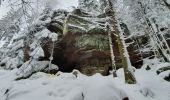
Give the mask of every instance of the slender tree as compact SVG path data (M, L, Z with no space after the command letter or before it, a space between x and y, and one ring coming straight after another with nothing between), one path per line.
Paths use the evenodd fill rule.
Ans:
M126 47L123 35L120 30L121 30L119 27L118 23L115 17L115 14L114 13L112 4L110 0L106 0L107 2L107 9L105 9L105 12L109 17L111 13L111 18L113 19L111 29L114 29L110 31L112 32L112 33L116 39L116 41L118 45L119 55L121 56L122 64L123 69L124 67L125 82L129 84L135 84L136 82L136 80L133 74L130 61L129 58Z

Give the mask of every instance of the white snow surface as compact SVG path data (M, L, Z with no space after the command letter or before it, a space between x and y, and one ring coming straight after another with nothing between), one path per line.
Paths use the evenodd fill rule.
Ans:
M14 70L10 72L4 70L0 70L0 79L2 78L3 79L1 83L0 84L0 100L7 100L5 99L12 100L62 100L114 100L121 100L124 95L123 94L120 90L115 87L114 86L110 81L109 77L104 77L98 74L95 75L91 77L83 76L85 75L79 74L78 77L77 77L71 73L63 73L59 72L59 73L55 75L51 75L40 72L37 73L31 76L30 78L17 81L12 81L15 79L17 70L15 68L15 72ZM5 91L7 91L8 88L8 92Z
M15 73L19 73L19 69L15 69L11 71L2 69L0 69L0 100L122 100L122 98L127 97L131 100L170 100L170 84L161 77L156 74L156 68L152 68L152 69L148 71L143 68L139 69L136 69L134 73L137 81L137 84L125 84L124 78L123 69L119 69L117 72L118 77L113 78L113 76L112 75L108 76L103 76L99 74L96 74L92 76L86 76L82 74L77 71L78 74L76 75L72 73L65 73L59 72L55 75L43 73L44 72L38 72L34 74L30 77L26 79L22 79L17 81L14 80L19 76Z
M62 73L60 72L55 75L48 74L36 71L43 69L48 65L49 61L44 61L40 63L35 61L32 65L27 66L29 62L27 62L19 69L15 68L17 69L11 70L5 70L0 67L0 100L121 100L125 97L128 96L130 100L170 100L170 83L162 79L170 73L170 71L167 71L159 75L155 74L157 69L167 65L166 63L162 64L156 59L152 60L146 59L145 64L142 69L136 69L134 74L137 81L137 84L130 85L125 83L124 78L123 69L117 70L118 77L114 78L112 76L114 75L107 76L105 77L98 74L89 77L79 73L77 77L71 73ZM47 0L53 9L65 9L72 12L73 7L78 7L78 0ZM9 9L8 10L7 4L3 3L5 4L0 7L0 20L7 13ZM26 77L33 73L31 72L38 72L34 74L30 77L26 79L22 79L17 81L15 80L19 77ZM15 50L23 46L23 42L21 40L16 47L10 50ZM11 65L12 61L18 62L14 59L10 61L7 57L3 62L10 62L6 65ZM150 67L154 67L151 70L147 71L143 68L150 64ZM4 44L6 40L0 40L0 49ZM43 56L43 52L38 50L37 56ZM47 37L48 33L44 32L47 34L37 34L37 36L42 35L41 37ZM37 51L33 52L34 55ZM55 65L54 68L58 68ZM31 47L36 47L35 45ZM166 0L169 2L170 0ZM56 39L58 38L54 38L54 40ZM121 5L118 6L121 7Z
M0 19L4 17L10 9L10 7L8 5L8 1L6 0L2 2L2 5L0 5Z
M38 72L42 70L48 71L49 68L48 67L49 61L42 61L30 60L26 62L18 69L18 70L16 74L18 75L18 79L20 77L27 77L31 75L33 73ZM58 70L58 66L53 64L51 64L51 66L50 70L55 69L53 70Z
M163 72L159 75L159 76L163 78L170 76L170 70Z
M2 38L0 41L0 48L2 48L6 41Z
M40 47L36 47L38 48L34 49L34 51L30 54L33 58L38 59L40 57L44 57L44 52L42 48Z
M170 0L168 0L167 1L170 5Z
M68 11L71 11L78 6L78 0L47 0L47 1L49 5L50 7L51 5L51 8L55 10L60 9L64 9Z

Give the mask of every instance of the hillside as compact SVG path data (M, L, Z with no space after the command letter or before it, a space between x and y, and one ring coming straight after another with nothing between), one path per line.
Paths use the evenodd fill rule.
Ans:
M1 0L0 7L0 36L0 100L21 100L25 99L32 100L112 100L170 100L170 17L170 0L85 0L23 0Z

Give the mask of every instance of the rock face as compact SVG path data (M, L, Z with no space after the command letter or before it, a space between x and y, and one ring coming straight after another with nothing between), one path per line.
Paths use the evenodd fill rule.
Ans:
M108 33L105 26L106 20L107 19L105 16L103 17L100 16L99 6L96 0L92 0L95 2L88 1L81 1L85 3L83 3L76 9L68 14L68 12L62 11L60 11L53 13L53 17L51 22L49 23L48 28L50 31L61 34L60 35L60 39L56 44L58 48L54 48L54 58L52 62L53 63L58 65L60 70L62 71L69 72L73 70L73 69L77 69L81 71L83 73L87 75L92 75L96 73L100 73L104 75L108 75L109 71L110 68L111 70L111 60L109 42ZM50 51L52 50L47 49L52 47L52 41L49 39L44 39L44 41L48 41L48 43L41 48L43 48L45 53L45 58L43 59L48 59L50 55ZM94 15L94 13L95 12L98 14Z
M62 71L66 72L70 72L74 69L77 69L84 74L88 75L92 75L96 73L100 73L103 75L108 75L110 70L112 69L111 51L110 49L109 36L107 26L107 24L109 20L114 20L107 16L106 17L105 11L104 11L107 5L108 4L104 1L100 1L100 5L96 0L80 0L79 3L79 7L71 12L69 12L62 10L54 11L51 17L51 21L47 26L48 30L57 34L59 34L59 40L55 43L54 50L53 58L54 58L52 62L53 63L59 66L59 70ZM119 53L118 46L115 38L112 36L113 49L117 68L121 68L122 67L121 63L122 63ZM47 41L42 47L44 51L45 55L45 57L41 60L48 60L51 54L52 42L49 38L44 38L43 41ZM137 52L135 52L137 48L135 48L132 43L128 48L129 51L134 51L130 53L131 63L132 61L134 65L140 64L135 62L137 62L141 59ZM130 40L131 41L127 41L127 43L132 41ZM109 15L109 13L106 14Z
M110 70L112 69L113 65L111 54L111 48L113 48L114 56L115 56L114 61L115 59L116 64L115 64L117 68L121 68L122 66L122 60L118 49L118 45L115 37L113 35L111 42L114 43L110 45L108 28L107 26L109 22L114 20L110 17L109 9L108 12L104 12L107 8L107 4L105 0L101 0L99 5L99 2L95 0L80 0L79 3L79 7L75 9L71 12L69 12L62 10L52 11L52 13L46 14L40 19L44 21L47 19L51 20L43 26L48 29L50 31L55 33L59 35L59 37L58 41L54 42L54 50L52 63L57 65L59 66L59 70L65 72L70 72L74 69L77 69L84 74L88 75L92 75L96 73L100 73L103 75L108 75ZM53 42L50 38L46 37L45 37L41 39L42 41L41 46L44 52L45 57L38 59L41 60L49 60L50 57L52 52ZM131 61L133 65L139 65L138 61L142 60L141 59L140 56L136 50L137 49L133 44L128 47L128 51L131 51L130 54ZM126 41L126 43L132 42L132 40L131 39ZM25 58L29 56L27 54ZM28 52L27 49L24 51ZM113 45L112 47L110 46Z
M127 26L125 23L121 23L120 25L122 30L123 30L123 32L126 38L125 41L126 44L128 44L127 49L130 59L132 66L137 67L135 68L140 68L143 64L142 56L139 50L139 44L143 44L144 43L140 43L136 40L138 40L137 37L130 37L130 35L131 35ZM145 37L140 37L139 40L141 38L142 39ZM147 42L146 40L145 42ZM131 38L128 38L129 37Z
M127 46L127 50L129 55L130 60L132 65L137 68L140 68L143 63L143 58L151 58L156 57L154 53L158 53L156 55L162 57L159 49L155 52L153 51L156 49L151 47L151 41L149 36L149 26L145 34L133 34L129 31L127 22L122 19L116 19L114 11L111 11L112 7L107 3L112 0L79 0L79 6L70 12L63 10L53 10L49 7L45 8L43 12L35 22L36 23L29 24L27 31L27 28L22 31L19 28L19 26L16 27L12 26L7 27L11 32L2 33L6 35L8 43L7 41L3 46L5 49L0 50L0 60L6 57L4 61L0 61L0 65L12 69L17 65L18 69L25 62L32 60L40 60L38 61L50 60L51 55L53 56L52 63L58 65L60 71L66 72L70 72L74 69L77 69L83 73L87 75L92 75L96 73L100 73L104 75L108 75L110 69L115 65L117 69L124 67L123 63L124 53L122 52L125 46L121 46L118 37L119 37L119 33L123 33L125 37L125 42ZM164 27L158 27L154 21L157 29L163 32L168 45L170 46L170 37L168 28ZM36 51L36 48L41 48L43 49L40 56L36 58L34 56L36 55L31 55L32 52ZM50 34L54 34L58 36L58 40L54 42L50 36ZM18 35L13 41L14 34L9 34L15 31ZM146 20L150 27L152 22L151 20ZM164 50L168 54L170 54L170 51ZM118 21L123 23L115 23ZM161 43L162 47L165 45ZM120 28L121 32L119 32ZM51 61L49 65L50 67Z
M86 12L81 9L76 9L67 17L66 21L65 25L66 24L64 31L63 42L65 44L64 57L67 61L69 63L73 63L76 69L80 70L83 73L87 75L91 75L95 73L100 73L104 75L107 75L111 66L111 60L109 44L108 32L107 31L104 24L103 24L105 20L102 20L96 16L89 14L91 13Z

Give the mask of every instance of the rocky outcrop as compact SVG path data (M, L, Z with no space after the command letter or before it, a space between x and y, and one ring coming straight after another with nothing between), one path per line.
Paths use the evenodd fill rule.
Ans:
M72 11L73 12L68 12L64 10L51 11L51 13L46 14L40 18L40 20L45 21L50 19L51 20L44 25L42 25L50 31L55 33L59 35L59 40L54 42L54 50L52 63L58 65L60 71L69 72L70 72L74 69L78 69L81 72L87 75L92 75L96 73L100 73L104 75L108 75L109 74L109 70L112 69L113 65L111 54L109 37L107 24L110 22L114 22L111 16L112 16L110 12L105 12L106 9L104 9L107 5L105 1L101 1L100 5L96 2L92 2L89 0L87 0L84 4L80 4L80 6ZM136 67L140 67L142 64L142 59L140 53L136 44L136 42L134 42L133 38L128 38L125 42L130 45L126 48L129 52L130 58L132 65ZM45 38L41 38L41 46L44 51L44 57L39 59L40 60L49 60L50 57L52 52L53 42L49 37L43 37ZM117 69L123 67L118 45L116 35L111 34L112 42L111 40L112 44L111 43L113 49L115 64ZM125 28L124 33L128 36L130 35L130 31L129 33L126 24L122 27ZM26 58L28 58L28 55L26 55Z
M71 62L75 64L75 69L77 69L81 71L83 73L87 75L92 75L95 73L100 73L104 75L107 75L111 66L111 60L108 36L108 34L103 21L95 16L92 17L91 13L85 12L81 9L76 9L76 10L72 12L73 13L69 15L66 20L67 22L65 23L67 28L65 34L64 32L63 41L65 45L64 56L67 60L69 62Z
M74 69L78 69L79 70L83 73L87 75L92 75L96 73L100 73L104 75L108 75L109 71L110 68L111 70L111 60L109 44L108 32L105 26L106 20L106 16L101 17L99 14L100 14L99 7L96 8L96 4L98 6L96 2L91 2L89 8L85 9L83 8L88 5L89 5L88 0L84 5L80 5L78 8L73 11L68 13L68 12L62 10L54 11L51 18L51 22L47 24L47 28L52 32L54 32L59 35L59 39L55 44L54 52L53 57L52 63L53 63L59 66L59 70L66 72L70 72ZM49 38L45 38L43 39L42 40L42 47L44 51L45 55L45 57L40 59L41 60L48 60L51 54L52 42ZM93 12L97 12L96 16ZM44 40L47 43L43 43Z
M134 66L136 68L140 68L143 64L143 60L140 50L139 45L143 43L139 43L137 38L135 37L131 37L130 31L129 30L126 24L125 23L121 23L120 25L122 30L123 30L123 32L125 36L125 42L127 45L127 49L130 59L132 66ZM144 38L143 36L142 38ZM145 42L147 42L146 40Z
M45 25L51 32L54 32L59 35L59 40L55 42L53 57L52 63L58 65L60 71L69 72L70 72L74 69L78 69L81 72L87 75L92 75L96 73L100 73L104 75L108 75L110 70L112 69L113 65L111 54L109 39L109 38L107 25L108 21L114 20L108 16L111 16L108 11L107 13L108 17L104 12L104 7L106 7L106 2L102 1L100 6L97 2L93 2L87 1L87 2L82 5L82 4L76 9L71 12L69 12L62 10L54 11L51 16L51 21ZM52 47L53 43L51 39L49 38L43 38L41 44L43 44L42 47L44 51L45 57L40 59L41 60L48 60L51 55ZM122 67L122 60L118 49L118 45L116 39L116 37L112 35L112 40L113 50L115 58L114 59L116 63L115 64L117 69ZM137 48L133 44L128 46L128 51L130 51L130 58L132 63L133 61L132 65L136 66L141 64L140 60L141 60L139 53L140 52L136 52ZM127 43L131 42L132 40L131 38ZM43 18L47 19L45 15ZM89 5L90 2L90 7Z

